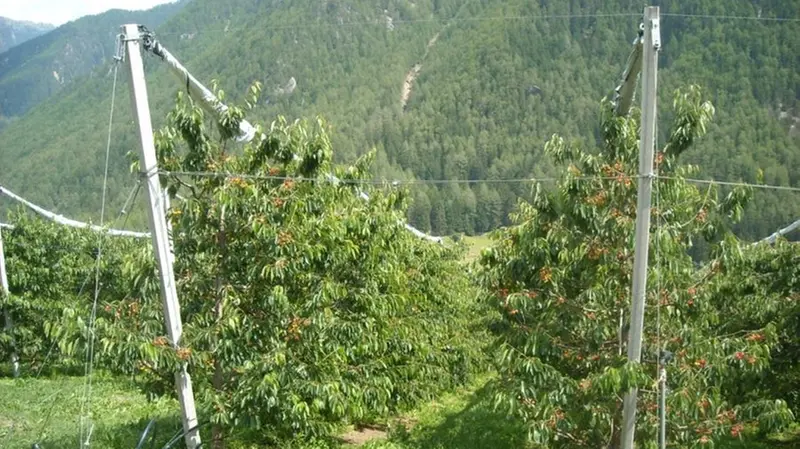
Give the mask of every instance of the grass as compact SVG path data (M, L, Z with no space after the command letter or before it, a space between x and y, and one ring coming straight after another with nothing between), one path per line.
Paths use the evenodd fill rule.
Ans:
M362 448L367 449L520 449L531 448L525 437L525 430L521 424L503 414L493 410L486 385L478 383L471 388L466 388L445 396L440 400L424 406L404 420L409 420L415 424L409 432L401 428L392 431L389 440L369 443ZM800 426L796 426L791 430L779 435L774 435L761 441L746 441L733 440L722 442L715 446L716 449L785 449L800 448Z
M469 387L462 388L424 405L412 413L390 421L387 439L374 440L362 445L361 449L523 449L527 447L524 428L516 421L492 409L486 382L490 378L484 377ZM83 377L62 377L53 379L24 379L20 380L0 379L0 448L27 449L38 442L42 449L75 448L78 444L80 402L84 389ZM93 410L95 427L92 434L92 447L107 449L134 449L150 419L156 419L155 447L161 448L180 428L177 401L164 399L151 402L128 381L98 375L92 384ZM729 442L716 445L717 449L755 449L800 448L800 428L758 443ZM330 449L330 443L291 444L291 449ZM229 448L260 448L265 446L230 441ZM353 445L341 444L340 449L354 449ZM173 447L183 447L180 443Z
M34 443L39 443L42 449L71 448L78 446L82 398L84 394L84 377L63 376L59 378L37 379L29 378L17 379L0 379L0 449L30 449ZM150 419L156 419L160 435L159 441L166 441L180 428L180 422L177 415L178 405L176 401L165 399L150 401L127 381L97 374L93 380L91 389L93 428L91 441L94 448L134 448Z
M463 240L468 247L468 251L465 257L465 261L471 262L478 259L482 250L487 247L491 245L491 240L488 234L482 234L484 235L472 236L464 236Z
M363 449L476 449L480 448L507 449L522 449L527 447L525 430L519 423L508 419L505 415L492 410L484 380L471 387L458 390L422 407L417 411L403 418L402 421L410 422L410 431L404 426L392 428L389 440L372 442L365 445Z
M365 449L423 449L488 448L507 449L524 447L524 432L502 416L491 411L487 401L484 381L479 381L472 387L460 389L422 407L390 424L390 439L369 442L361 447ZM84 378L75 376L50 379L0 379L0 447L4 449L29 449L35 443L39 443L42 449L74 448L78 446L79 421L84 385ZM92 433L92 447L114 449L134 449L150 419L156 419L156 447L162 447L180 428L177 401L165 399L151 402L127 380L96 376L92 385L93 411L95 427ZM295 449L315 449L329 446L309 444ZM229 447L246 447L233 440ZM356 447L342 443L341 449Z

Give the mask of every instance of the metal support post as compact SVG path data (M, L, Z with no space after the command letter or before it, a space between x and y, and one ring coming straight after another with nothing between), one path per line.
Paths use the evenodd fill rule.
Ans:
M642 88L642 110L639 172L634 261L632 285L632 298L631 321L628 346L628 360L632 362L640 362L643 331L649 243L650 214L652 186L654 176L653 171L655 129L656 121L656 104L658 51L660 46L659 8L650 6L644 9L644 30ZM636 419L637 389L632 389L624 396L621 449L633 449Z
M9 295L10 293L6 269L2 233L2 229L0 229L0 288L3 288L0 291L3 295ZM11 362L13 377L15 378L19 377L19 359L15 347L13 348L11 356ZM4 308L4 327L5 331L11 333L13 329L13 323L11 314L8 308ZM14 342L12 338L12 345L15 346Z
M179 348L182 331L182 325L174 275L162 191L159 179L157 161L142 59L139 26L134 23L122 26L131 86L131 95L137 129L140 141L140 163L145 185L152 241L159 269L162 300L168 334L174 348ZM181 408L186 445L190 449L196 449L200 444L200 437L197 428L196 412L191 380L184 364L175 375L176 389Z
M659 357L659 419L660 423L659 430L659 449L666 449L666 398L668 390L667 385L667 374L666 365L672 360L673 356L671 352L661 349Z

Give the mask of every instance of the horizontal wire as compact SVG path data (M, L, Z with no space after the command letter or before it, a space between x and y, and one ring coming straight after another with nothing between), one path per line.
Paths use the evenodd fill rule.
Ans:
M201 171L163 171L157 171L158 175L171 176L189 176L211 178L224 178L228 179L237 178L247 180L313 182L324 182L353 185L373 185L377 186L386 185L433 185L456 184L492 184L553 183L563 179L558 177L505 178L497 179L421 179L397 180L346 179L316 178L297 176L263 175L240 173ZM771 190L794 192L800 192L800 187L725 181L710 179L682 178L670 176L655 175L654 179L671 180L682 180L689 183L697 184L735 186ZM619 176L574 176L569 179L578 181L597 180L617 180ZM623 175L630 179L638 179L642 175ZM12 225L1 224L5 227L12 228ZM125 208L121 214L125 214Z
M625 12L619 12L615 13L597 13L575 14L559 14L537 15L501 16L472 17L445 19L424 19L392 20L392 23L410 23L426 21L434 22L439 21L453 21L458 22L473 21L508 20L527 20L550 19L594 18L617 17L641 17L643 13Z
M450 22L514 21L531 20L598 18L643 17L641 12L618 12L614 13L559 14L543 15L495 16L484 17L409 19L392 19L391 24L404 24ZM661 12L662 17L732 20L742 20L776 22L800 22L800 18L744 16L704 14L673 13ZM326 26L336 27L365 26L375 25L386 26L389 22L385 20L359 21L336 23L327 22L307 23L270 27L266 29L275 30L309 28L316 28ZM207 27L189 32L157 32L157 36L178 36L200 32L229 30L229 27Z
M774 17L743 16L722 15L704 14L692 14L670 13L660 13L661 16L689 18L717 19L724 20L749 20L762 21L785 22L800 22L800 18Z
M716 180L688 178L682 178L667 176L657 176L657 178L668 180L683 180L686 182L698 184L712 184L740 187L746 187L762 189L783 191L800 192L800 187L785 186L764 184L760 184L741 182L722 181Z
M425 179L403 180L373 180L365 179L337 180L297 176L259 175L240 173L199 171L158 171L159 174L167 176L187 176L225 178L239 178L245 180L284 180L315 182L326 182L362 185L386 185L441 184L477 184L510 183L555 182L563 179L556 177L532 178L482 179ZM721 181L712 179L678 178L680 177L653 175L654 179L673 180L682 180L689 183L702 184L712 184L788 191L795 192L800 192L800 187L748 183L744 182ZM620 178L617 176L576 176L569 179L574 180L613 180ZM630 179L636 179L642 177L641 175L623 175Z
M360 185L382 185L386 184L395 185L428 184L475 184L508 183L555 182L562 179L554 177L536 178L477 179L428 179L394 180L346 179L337 179L315 178L299 176L259 175L240 173L197 171L158 171L159 174L167 176L189 176L219 178L239 178L245 180L286 180L306 182L323 182ZM576 176L570 179L579 180L612 180L619 178L616 176ZM624 175L630 178L638 178L638 175Z
M338 23L327 22L303 23L292 25L265 27L265 29L272 30L303 28L316 28L326 26L338 27L359 26L368 26L372 25L387 26L390 22L392 25L399 24L409 24L422 23L488 21L539 20L585 18L642 17L642 13L626 12L621 12L617 13L603 13L569 14L535 15L501 16L474 17L458 18L398 19L392 19L391 22L385 19L380 20L362 21L357 21ZM156 32L156 36L166 36L188 34L192 34L189 32ZM217 31L227 29L220 27L205 27L200 30L193 31Z

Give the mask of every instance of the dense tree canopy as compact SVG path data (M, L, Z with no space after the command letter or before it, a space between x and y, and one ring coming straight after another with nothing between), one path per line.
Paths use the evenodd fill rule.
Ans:
M171 391L171 372L181 360L187 362L205 415L219 425L266 427L274 437L325 434L338 422L367 420L410 405L466 381L480 357L479 333L471 333L473 293L460 263L460 250L418 238L404 229L404 192L370 188L370 201L362 200L359 187L369 169L370 156L349 167L333 165L331 145L323 124L274 122L265 132L264 138L246 146L239 155L230 140L243 111L232 107L215 132L198 107L181 101L157 136L160 165L172 172L202 172L206 175L168 176L165 184L173 198L172 222L177 280L184 319L184 335L177 351L170 348L164 330L156 271L151 251L143 248L125 260L121 273L129 291L105 294L97 323L104 359L117 371L145 375L162 391ZM335 174L342 182L329 182L328 173Z
M223 431L232 427L255 427L271 439L328 434L341 423L366 421L405 408L469 380L487 350L497 359L496 405L526 422L532 439L545 447L596 447L596 441L618 443L622 394L632 385L640 388L638 441L655 441L655 355L661 347L675 355L668 367L669 441L691 446L778 430L793 418L790 407L797 410L798 249L795 243L746 245L729 233L755 192L740 187L723 193L714 185L700 187L686 180L700 169L682 161L705 137L715 111L697 87L675 92L667 143L658 147L654 196L643 364L626 364L625 353L637 184L638 111L625 118L612 116L609 102L602 103L599 149L552 137L544 152L565 173L555 185L537 183L528 201L519 201L511 226L500 230L473 273L463 269L460 249L416 239L401 224L412 192L386 187L368 188L372 152L351 166L335 165L325 122L275 120L257 140L242 147L231 140L244 111L233 106L221 120L212 120L182 95L156 137L160 167L173 174L162 177L174 205L169 212L185 332L179 348L173 348L165 334L154 258L147 242L107 238L87 230L65 229L15 214L15 230L5 233L12 294L0 302L16 319L14 330L0 333L0 356L6 360L15 343L26 371L36 372L48 356L52 365L85 363L93 298L93 279L98 248L102 253L99 275L101 290L95 323L96 365L134 376L153 394L171 394L177 363L188 363L203 416ZM497 348L485 348L489 336L479 323L489 311ZM247 104L258 105L259 85L248 90ZM698 267L691 252L710 251ZM469 284L468 273L476 275L481 291Z
M776 429L793 419L784 399L760 386L759 376L770 370L770 351L776 350L787 307L784 293L796 283L791 279L765 279L742 260L745 249L728 231L730 222L740 220L751 191L737 188L721 199L715 186L700 189L684 180L698 169L680 162L695 140L705 133L714 110L695 87L675 94L674 123L656 157L657 178L655 187L642 364L627 363L626 357L638 165L638 117L614 117L607 102L603 104L602 145L597 152L566 143L563 138L554 136L544 149L555 161L569 166L553 190L537 184L531 202L521 202L512 227L497 232L495 245L482 254L481 278L500 317L495 329L499 336L497 402L527 422L532 439L546 447L596 447L600 441L619 447L622 396L632 385L640 388L638 439L644 447L656 447L656 360L661 348L674 354L674 361L667 366L670 391L667 401L669 416L668 440L686 447L744 434L755 425L763 431ZM715 243L710 263L698 270L687 250L699 239ZM747 295L729 295L732 282L758 288Z
M777 334L777 344L772 347L770 369L748 382L740 384L732 383L727 388L732 396L751 397L759 395L771 395L785 399L797 417L800 412L800 379L798 367L800 345L798 339L800 284L800 249L797 244L779 240L775 246L763 243L755 247L742 248L738 257L728 259L729 263L722 267L722 275L714 279L716 294L719 299L718 306L723 313L742 317L724 324L723 330L732 333L760 327L767 323L774 323ZM738 301L728 302L724 298L742 298Z
M1 299L0 308L10 314L14 325L11 329L4 328L0 334L0 356L5 363L13 352L18 352L23 372L38 372L45 364L50 368L61 365L79 365L82 361L72 357L80 352L83 346L76 346L72 338L59 344L59 337L63 332L60 328L63 319L75 320L73 330L79 335L85 331L85 325L90 315L90 307L98 285L108 295L120 294L122 261L127 251L138 247L142 242L104 236L88 230L76 229L54 224L18 211L12 216L13 230L3 230L4 251L7 266L10 295ZM102 251L101 264L96 263L98 251Z

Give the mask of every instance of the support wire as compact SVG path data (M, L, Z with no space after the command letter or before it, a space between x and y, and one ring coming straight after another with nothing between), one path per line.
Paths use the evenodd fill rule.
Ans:
M98 248L95 266L95 288L90 317L87 328L87 336L89 340L86 352L85 378L84 391L80 419L80 447L89 447L93 428L91 421L92 377L93 371L95 334L95 324L100 290L101 286L100 279L100 273L104 236L98 235ZM104 226L107 194L110 153L113 124L113 119L119 63L121 59L120 49L122 41L118 41L117 52L115 56L113 81L110 106L104 173L101 198L100 226ZM89 427L86 432L87 422Z

